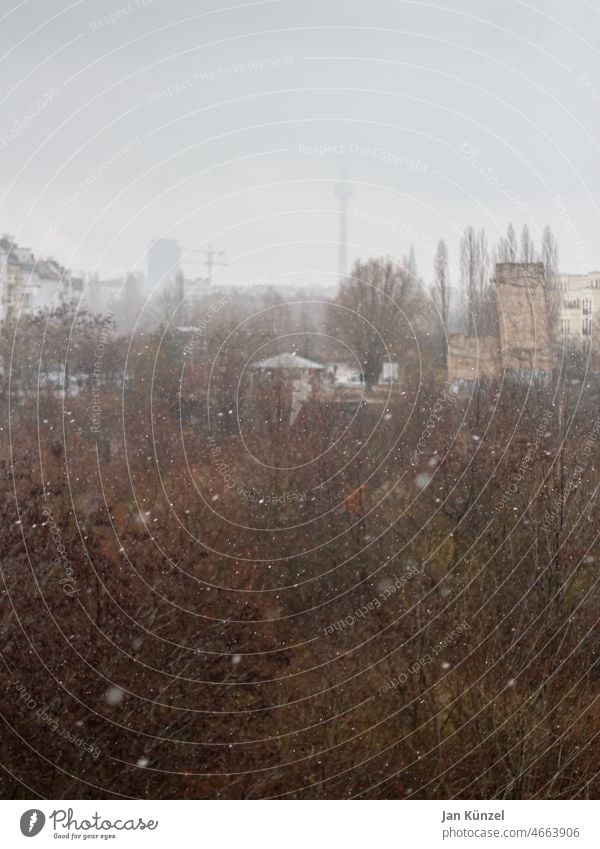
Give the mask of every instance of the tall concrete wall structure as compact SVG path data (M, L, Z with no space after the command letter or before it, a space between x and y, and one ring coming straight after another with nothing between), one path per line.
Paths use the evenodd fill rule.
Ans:
M553 368L553 359L551 346L548 307L545 288L544 267L542 263L498 263L496 267L496 283L501 352L503 369L508 369L527 375L549 376Z
M496 378L500 376L501 368L500 343L498 337L485 336L474 336L470 337L460 334L451 334L448 338L448 352L447 356L449 379L456 382L470 382L485 378Z
M499 337L452 334L448 337L448 381L458 384L470 383L480 379L501 377L503 373L509 372L527 379L534 377L545 379L551 375L553 367L548 306L545 288L544 267L542 263L498 263L495 268L499 329Z

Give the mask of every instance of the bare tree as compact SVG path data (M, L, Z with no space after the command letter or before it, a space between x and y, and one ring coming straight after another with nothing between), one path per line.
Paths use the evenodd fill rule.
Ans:
M529 263L534 262L536 258L535 249L530 233L528 225L525 223L522 230L521 237L521 244L520 261L523 263Z
M486 235L482 229L478 234L472 226L468 226L465 230L460 245L460 257L461 279L467 313L467 331L469 335L479 332L487 332L485 317L487 310L483 308L488 299L489 291L489 258Z
M478 305L477 290L478 283L477 260L478 250L476 234L473 226L468 226L463 233L460 245L460 269L464 300L467 313L467 335L472 335L475 330Z
M438 243L434 260L434 300L439 311L443 328L444 334L447 337L448 329L449 310L450 302L448 259L448 251L446 243L442 238ZM446 345L444 341L442 348L444 352L444 360L446 357Z
M418 277L418 272L416 258L413 244L411 244L409 256L403 258L403 265L405 269L411 277L413 281L416 281Z
M544 266L545 290L548 309L548 318L553 339L557 340L561 311L561 295L559 283L559 253L558 244L550 227L546 225L543 232L540 259Z
M365 262L357 261L350 277L341 284L339 292L329 309L328 322L330 334L351 348L354 354L361 362L365 382L369 387L378 380L386 356L397 356L405 338L410 334L408 322L418 297L418 289L410 273L390 259L380 260L372 259Z
M490 261L485 231L481 230L478 237L478 259L479 301L478 312L479 330L481 334L489 336L498 334L498 312L496 290L490 278ZM507 236L507 244L512 252L511 244Z
M517 241L516 232L512 222L509 222L507 230L506 242L507 246L507 262L516 262L517 258Z
M487 238L484 230L481 229L477 237L477 265L478 287L480 301L484 299L486 291L489 285L489 254L487 244Z
M496 250L494 260L498 262L517 262L518 250L517 241L515 229L511 221L509 222L506 237L501 237Z

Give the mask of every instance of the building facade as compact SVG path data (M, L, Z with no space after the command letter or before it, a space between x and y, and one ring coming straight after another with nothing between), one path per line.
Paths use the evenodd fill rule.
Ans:
M547 292L546 293L544 267L542 263L497 263L495 269L495 282L497 298L499 336L466 336L462 334L449 334L447 354L448 380L458 388L470 385L480 379L491 378L497 379L508 373L526 380L534 379L547 380L553 372L553 362Z
M4 320L18 314L51 313L67 305L72 306L78 303L84 293L84 284L82 279L71 274L71 272L52 259L37 261L31 249L19 246L12 237L5 235L0 238L0 320Z
M583 345L591 343L594 327L594 317L600 315L600 270L586 274L568 274L560 275L559 280L562 307L560 328L563 339L568 344Z
M147 253L147 274L148 284L152 293L167 288L176 282L181 272L181 250L178 242L173 239L162 238L151 242Z

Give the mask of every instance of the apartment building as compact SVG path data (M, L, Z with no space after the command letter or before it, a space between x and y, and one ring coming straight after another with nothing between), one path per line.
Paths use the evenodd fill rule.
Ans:
M2 235L0 239L0 321L18 314L32 314L55 311L66 305L74 305L79 302L84 290L84 283L82 279L73 275L56 261L52 259L36 260L32 250L18 245L10 235Z
M592 337L594 317L600 315L600 271L594 271L587 274L564 274L559 277L562 301L561 331L565 339L573 343L584 344L589 343Z

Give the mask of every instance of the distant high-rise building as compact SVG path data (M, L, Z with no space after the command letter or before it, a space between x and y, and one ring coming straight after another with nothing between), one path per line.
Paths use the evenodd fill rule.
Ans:
M340 204L339 211L339 243L338 266L338 274L340 279L346 278L347 272L347 215L348 203L353 193L352 187L349 182L340 180L335 187L335 194Z
M181 270L181 254L178 240L162 238L151 242L147 252L148 282L151 292L168 286L176 281Z

